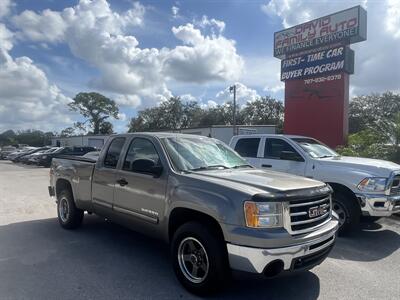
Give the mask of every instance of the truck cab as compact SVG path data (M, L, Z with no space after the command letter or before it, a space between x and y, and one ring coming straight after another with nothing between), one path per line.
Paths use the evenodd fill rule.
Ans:
M309 137L293 135L265 134L241 135L235 136L231 139L230 146L251 164L259 169L279 171L315 179L328 183L334 189L333 200L333 208L340 218L340 233L345 234L355 230L361 217L367 220L375 220L380 217L388 216L400 211L400 165L387 161L366 158L342 156L318 140Z

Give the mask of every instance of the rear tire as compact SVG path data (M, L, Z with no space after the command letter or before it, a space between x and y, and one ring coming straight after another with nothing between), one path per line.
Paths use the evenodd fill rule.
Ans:
M334 192L332 202L333 206L333 210L339 215L339 230L338 234L341 236L345 236L351 234L359 228L360 214L360 209L357 202L348 195L344 193L340 192Z
M179 227L174 234L171 243L171 255L174 271L179 281L188 291L198 295L204 295L213 293L223 288L230 277L230 272L227 255L226 247L223 241L215 235L215 230L203 224L195 222L188 222Z
M74 229L80 226L82 223L84 215L84 211L76 207L72 194L70 190L62 190L58 197L57 203L57 207L58 219L61 226L66 229Z

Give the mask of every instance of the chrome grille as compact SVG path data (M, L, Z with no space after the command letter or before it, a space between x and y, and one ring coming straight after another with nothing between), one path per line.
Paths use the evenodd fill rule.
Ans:
M393 195L400 194L400 175L396 175L393 179L391 186L390 193L391 194Z
M300 234L310 232L315 230L326 223L331 219L331 196L324 196L318 198L293 201L289 201L287 211L289 216L288 217L290 221L288 225L291 234Z

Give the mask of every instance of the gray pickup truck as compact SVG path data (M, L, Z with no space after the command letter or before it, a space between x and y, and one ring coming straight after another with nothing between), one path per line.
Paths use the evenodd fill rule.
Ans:
M233 270L255 273L269 277L285 272L310 269L324 260L334 245L338 222L332 214L331 203L331 188L322 182L283 173L259 170L247 164L245 160L223 143L212 138L190 135L166 133L137 133L114 135L109 138L97 161L85 158L63 157L53 159L50 174L49 194L56 197L59 224L66 229L77 228L82 222L85 211L96 214L135 230L163 240L170 244L173 267L178 279L189 291L199 294L209 293L223 286Z

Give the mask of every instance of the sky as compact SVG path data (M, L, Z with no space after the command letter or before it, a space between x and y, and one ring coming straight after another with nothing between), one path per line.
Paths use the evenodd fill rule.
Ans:
M272 0L268 1L236 0L135 1L127 0L0 0L0 132L7 130L39 129L45 131L60 131L82 118L69 110L67 105L77 93L96 91L116 101L120 109L119 120L112 120L115 132L125 132L130 118L136 116L138 111L157 105L172 96L180 96L184 102L194 100L204 107L211 107L233 99L228 87L236 83L239 104L242 105L259 97L269 95L283 102L285 85L279 80L280 60L273 57L273 32L360 4L368 11L368 36L366 41L351 46L355 51L355 73L350 80L350 96L354 96L387 91L400 92L400 0L313 0Z

